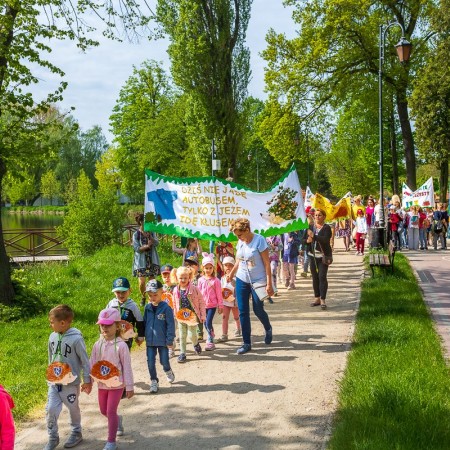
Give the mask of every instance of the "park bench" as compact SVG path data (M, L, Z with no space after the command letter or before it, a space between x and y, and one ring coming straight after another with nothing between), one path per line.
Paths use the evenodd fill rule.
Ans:
M374 276L374 266L385 268L391 267L391 273L393 273L394 269L395 247L393 241L390 241L388 247L388 254L382 253L371 253L369 256L369 265L372 271L372 276Z

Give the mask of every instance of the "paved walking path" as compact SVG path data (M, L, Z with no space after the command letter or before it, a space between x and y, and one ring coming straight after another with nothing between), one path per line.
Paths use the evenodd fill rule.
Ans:
M156 394L148 394L149 380L144 347L132 353L136 397L121 402L120 413L124 415L125 435L117 440L119 449L141 450L150 449L324 449L328 439L333 415L337 405L338 380L342 377L353 331L355 315L360 295L360 282L363 271L362 258L338 248L329 272L329 287L328 310L324 311L309 306L313 298L310 278L297 277L297 290L287 291L283 288L273 304L266 306L273 326L274 338L272 345L266 346L263 341L263 329L259 322L252 321L253 333L253 347L250 353L240 356L234 354L241 341L234 338L224 344L218 344L215 351L196 356L188 349L188 363L181 365L172 360L176 379L173 385L168 385L159 363L160 391ZM84 440L76 449L102 450L106 437L106 419L99 414L96 400L97 392L95 388L89 397L83 394L81 402ZM41 418L26 425L17 437L16 450L34 450L43 448L47 438L43 413ZM60 420L61 447L69 432L67 411L63 409ZM220 334L221 328L216 318L216 334ZM336 240L336 247L341 246L341 240ZM230 330L234 328L230 320Z
M441 336L447 360L450 358L450 250L433 250L431 246L431 249L424 251L405 251L404 254L409 260L412 266L415 271L426 302L436 323L436 330Z

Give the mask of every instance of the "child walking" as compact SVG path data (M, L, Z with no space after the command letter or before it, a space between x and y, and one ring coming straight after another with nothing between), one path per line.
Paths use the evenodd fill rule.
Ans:
M72 326L75 312L67 305L58 305L49 312L49 322L53 331L50 335L48 345L48 358L49 366L47 370L48 394L46 409L46 417L49 440L44 450L54 450L59 444L58 420L63 404L69 409L70 421L72 430L70 436L64 444L64 448L72 448L79 444L82 440L81 414L79 405L80 385L82 392L90 393L92 388L89 372L89 359L83 337L80 331Z
M220 280L215 276L214 259L214 254L203 253L202 267L204 275L198 280L198 287L202 295L205 302L206 314L206 320L205 325L208 335L205 350L210 351L215 350L213 320L217 310L220 315L222 312L223 301L222 294L222 290Z
M144 312L145 333L147 350L147 363L151 381L150 388L150 393L157 393L159 389L159 380L157 376L156 365L156 354L159 353L159 358L168 382L173 383L175 379L169 360L169 349L173 349L173 344L175 337L175 326L172 308L167 303L162 300L163 286L161 282L157 280L151 280L147 283L146 290L148 296L149 302L146 306Z
M176 272L171 274L175 275L173 282L178 284L174 287L173 298L174 313L178 323L180 346L180 354L177 359L178 363L186 363L186 342L188 333L193 346L195 353L199 355L202 350L197 338L197 324L204 322L206 317L205 306L202 294L198 288L191 283L194 275L191 268L182 266L177 269Z
M140 345L144 339L144 324L142 315L138 306L130 297L131 291L129 280L124 277L114 279L112 291L115 295L115 298L110 301L105 308L114 308L119 311L121 320L131 323L133 330L136 329L138 334L135 341ZM124 339L129 349L131 349L133 341L133 337L128 339Z
M364 255L364 249L365 237L367 233L367 222L362 209L357 209L357 217L355 222L356 232L356 244L357 250L356 254L362 256Z
M241 336L241 329L239 317L239 311L235 296L235 286L236 282L234 277L231 281L227 281L227 275L230 274L235 264L235 261L233 257L225 257L223 261L224 273L223 277L221 278L221 282L223 302L222 336L217 342L226 342L228 339L228 324L230 313L232 312L236 327L235 329L234 336L237 337Z
M101 336L98 341L94 344L90 360L91 366L91 377L98 382L98 400L100 411L108 420L108 438L103 450L117 450L116 436L121 436L124 432L122 416L117 415L118 406L125 387L127 399L134 396L134 385L130 353L127 345L121 337L120 314L116 308L107 308L100 312L97 323L100 327Z
M182 255L183 263L187 259L194 257L197 259L202 252L201 246L197 238L188 238L186 244L186 248L178 248L176 245L176 238L175 234L172 238L172 250L176 253Z

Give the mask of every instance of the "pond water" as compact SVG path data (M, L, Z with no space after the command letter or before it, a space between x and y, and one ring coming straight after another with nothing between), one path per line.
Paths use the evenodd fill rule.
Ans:
M2 225L4 233L3 233L5 241L9 241L12 245L5 244L5 247L8 255L13 256L29 256L33 251L37 255L43 256L65 254L66 251L63 245L56 245L50 240L57 238L56 231L50 233L40 234L19 234L22 230L39 229L55 230L55 228L63 223L64 215L42 214L11 214L6 210L2 208L1 215ZM14 229L15 233L10 232Z
M63 215L53 215L47 214L43 215L35 214L11 214L2 208L1 215L2 225L4 230L19 229L42 228L46 229L53 228L62 224L64 217Z

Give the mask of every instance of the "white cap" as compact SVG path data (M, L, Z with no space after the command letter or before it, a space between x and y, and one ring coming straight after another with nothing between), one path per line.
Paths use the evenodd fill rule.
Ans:
M233 257L229 256L228 256L224 258L222 262L223 265L228 264L232 264L234 267L235 263L235 259Z

